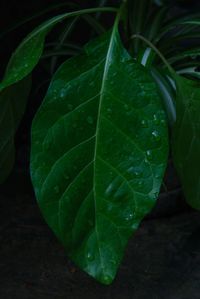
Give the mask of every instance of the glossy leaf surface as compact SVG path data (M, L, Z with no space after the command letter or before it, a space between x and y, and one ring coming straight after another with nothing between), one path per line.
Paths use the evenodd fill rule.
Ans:
M185 195L187 201L193 208L200 209L200 116L200 92L199 83L194 81L189 80L184 78L178 77L177 79L178 87L177 110L177 120L173 130L173 152L174 160L178 173L180 177Z
M137 228L141 220L152 208L158 195L167 160L168 148L166 117L153 80L143 67L133 62L121 43L117 28L112 32L88 44L83 54L66 61L55 74L46 96L33 122L32 134L31 173L36 196L43 215L51 228L66 247L70 257L78 266L104 284L112 283L124 252L128 240Z

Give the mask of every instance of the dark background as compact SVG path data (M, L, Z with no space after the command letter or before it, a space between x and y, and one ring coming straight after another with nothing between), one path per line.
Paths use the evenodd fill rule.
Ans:
M165 180L167 191L163 189L159 199L158 204L152 212L143 222L135 237L130 241L126 254L115 281L111 286L107 287L100 285L77 268L74 264L69 261L62 247L44 222L37 206L29 176L30 127L33 116L44 95L50 79L46 64L42 62L33 73L33 89L28 103L27 110L16 137L16 161L14 169L7 181L0 188L0 299L77 299L81 298L116 299L200 299L200 214L192 210L185 204L178 180L171 161L170 160ZM28 1L12 1L0 0L0 26L1 30L0 65L0 75L2 76L8 60L12 52L23 38L36 26L44 20L52 16L66 11L65 7L38 18L12 31L8 30L21 20L51 6L59 3L55 1L40 0ZM80 23L74 34L74 40L83 44L88 39L88 27ZM179 1L178 9L185 10L198 9L199 1ZM96 1L78 1L72 1L85 8L95 6ZM103 20L108 27L112 21L112 16L106 16ZM42 87L36 88L41 80L46 80ZM111 6L119 1L109 1ZM58 1L63 4L66 1Z

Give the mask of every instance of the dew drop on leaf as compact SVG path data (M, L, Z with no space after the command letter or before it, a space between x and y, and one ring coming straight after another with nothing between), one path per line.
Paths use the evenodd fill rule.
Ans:
M159 132L157 131L153 131L152 134L154 140L159 141L160 141L161 138Z
M148 127L148 122L146 120L142 120L141 123L141 127L146 128Z
M61 89L60 94L61 99L62 98L65 97L65 93L66 95L65 90L66 89Z
M127 191L125 187L126 186L122 186L115 192L114 197L116 199L124 198L127 192Z
M136 167L130 167L128 170L128 172L134 176L135 177L141 177L142 175L142 171L139 169L134 168Z
M152 159L152 151L151 150L147 150L146 153L147 159L150 160Z
M88 252L87 255L87 260L89 261L93 261L94 259L94 257L92 253L90 252Z
M162 119L161 122L162 125L166 125L164 124L166 123L164 119Z
M139 181L138 183L138 187L139 185L140 187L143 185L143 181Z
M160 123L160 121L156 114L153 115L153 120L154 124L159 125Z
M127 221L131 221L134 217L134 215L135 214L131 213L127 215L125 219Z
M107 196L110 196L114 188L114 186L112 182L111 185L110 183L105 192L106 197Z
M156 179L160 179L161 178L160 174L156 174L155 177Z

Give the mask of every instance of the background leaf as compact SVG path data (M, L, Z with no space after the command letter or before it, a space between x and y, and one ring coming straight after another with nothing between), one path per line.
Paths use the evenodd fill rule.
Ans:
M31 78L28 76L17 84L15 84L7 88L0 93L0 102L1 106L0 115L0 184L6 179L10 172L12 168L14 161L15 150L14 147L14 135L19 125L21 119L24 113L26 106L27 99L31 86Z
M177 109L177 120L173 129L173 137L172 144L174 161L180 178L181 180L185 196L187 201L193 208L200 209L200 117L199 119L200 111L200 91L199 82L192 81L181 77L177 77L178 88Z
M32 180L39 205L45 218L49 225L68 250L69 255L81 268L101 282L107 284L112 282L123 255L128 239L137 228L141 220L152 208L158 195L167 160L168 148L166 117L157 92L155 84L150 76L142 66L135 64L125 50L115 29L112 35L108 34L88 44L85 48L85 53L64 63L56 73L53 79L46 96L34 120L32 128L31 172Z
M3 80L0 84L0 91L4 89L4 88L21 80L29 74L33 69L38 62L40 58L43 51L44 43L45 38L48 32L57 24L65 19L70 17L74 17L88 13L99 11L108 11L115 12L116 10L115 8L106 8L86 9L72 12L64 13L66 14L59 15L43 23L26 37L13 54L10 60Z

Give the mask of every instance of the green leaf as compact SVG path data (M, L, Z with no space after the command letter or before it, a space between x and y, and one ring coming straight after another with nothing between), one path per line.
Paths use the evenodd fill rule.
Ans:
M143 217L152 209L158 195L167 160L168 150L168 139L166 117L155 84L147 71L141 66L133 61L122 45L116 27L110 37L110 33L88 44L83 54L66 61L55 74L45 98L33 122L32 131L31 164L31 172L32 180L39 206L48 224L67 249L69 256L79 267L104 284L110 284L114 278L122 258L128 240L135 231Z
M173 154L174 162L181 180L185 196L187 201L193 208L200 209L200 117L199 119L200 111L200 93L199 82L192 81L181 77L177 77L178 98L177 99L177 120L173 129L173 138L172 142Z
M26 106L27 98L30 90L31 84L30 76L25 78L17 84L15 84L2 91L0 94L0 102L1 106L0 115L0 184L6 179L10 172L12 168L14 161L14 135L19 125L21 119L24 113ZM17 100L15 99L17 94Z
M161 28L159 33L155 41L158 42L162 39L162 44L166 39L167 43L171 37L179 36L181 34L191 33L195 33L198 27L197 25L199 25L198 20L196 23L197 18L199 17L199 13L197 14L188 14L187 12L186 16L181 16L179 17L175 16L175 18L169 20L165 26Z
M0 84L0 91L4 89L4 88L21 80L25 77L31 72L38 62L41 56L43 51L45 38L48 32L57 24L67 18L85 14L88 13L92 13L98 11L105 11L116 12L116 9L112 8L95 8L89 9L81 10L63 14L55 17L45 22L28 35L15 51L10 60L3 80Z
M170 63L173 63L178 62L182 60L190 58L192 59L194 63L193 65L197 64L198 62L199 57L200 59L200 48L198 47L192 47L194 48L184 51L175 53L173 56L168 59Z

